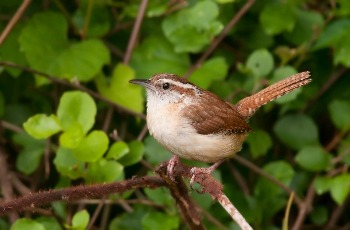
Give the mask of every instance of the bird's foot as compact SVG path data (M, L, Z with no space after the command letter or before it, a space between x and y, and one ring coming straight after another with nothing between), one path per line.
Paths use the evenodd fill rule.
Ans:
M205 168L201 167L192 167L190 171L191 178L190 181L190 187L193 191L194 189L194 187L193 186L196 181L201 180L203 181L204 180L212 174L212 172L226 159L224 159L215 163L209 167ZM203 193L203 191L195 190L199 193Z
M180 163L180 158L178 156L174 155L169 161L167 165L167 174L173 182L174 180L175 182L175 169L176 165L180 164L181 162Z

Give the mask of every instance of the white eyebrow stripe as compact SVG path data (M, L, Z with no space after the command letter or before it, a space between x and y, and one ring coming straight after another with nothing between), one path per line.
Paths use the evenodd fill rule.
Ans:
M165 80L171 84L181 87L190 89L197 90L197 88L191 84L187 83L188 84L184 83L183 83L169 79L167 79Z

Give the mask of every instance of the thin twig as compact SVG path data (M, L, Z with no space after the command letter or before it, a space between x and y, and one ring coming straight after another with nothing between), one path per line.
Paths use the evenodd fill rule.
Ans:
M31 2L31 0L23 0L22 4L20 6L17 10L13 17L11 19L8 23L3 31L0 36L0 46L1 46L15 25L22 16L25 11Z
M124 58L124 64L128 64L130 60L132 52L136 42L137 36L138 36L142 21L147 7L148 1L149 0L142 0L136 19L129 42L127 48Z
M274 177L269 174L263 170L252 163L248 161L242 157L236 155L233 159L237 161L251 170L264 177L274 183L280 187L286 192L290 195L292 193L294 193L294 191L282 183ZM299 208L302 207L304 202L303 201L299 196L295 195L295 199L294 200L296 204L297 204Z
M0 121L0 125L4 128L12 131L16 133L22 133L25 131L22 128L16 125L6 121L2 120Z
M102 209L105 204L106 197L104 196L103 195L102 199L100 199L99 203L94 212L86 229L89 230L93 228L94 224L97 219L98 216L102 210Z
M340 68L330 76L330 78L324 83L322 87L314 97L310 100L309 101L303 109L302 111L304 112L310 108L313 107L314 103L333 85L341 76L345 74L348 70L347 68Z
M104 97L97 93L79 84L74 84L65 80L59 78L39 71L10 62L0 62L0 66L5 66L15 68L24 71L39 75L48 79L53 82L76 89L80 90L89 94L93 97L99 100L111 105L117 109L121 111L125 112L143 119L145 119L145 115L140 113L135 112L123 106L116 103L109 99Z
M195 70L201 66L204 61L208 58L220 43L227 35L231 30L249 9L253 4L256 0L247 0L247 1L243 7L237 12L223 30L220 35L215 38L208 48L201 56L196 62L184 75L185 78L188 78Z
M307 214L311 211L311 207L315 194L315 192L313 182L311 182L307 192L307 195L303 204L301 208L299 208L299 210L297 218L293 225L292 230L297 230L301 229L301 226Z

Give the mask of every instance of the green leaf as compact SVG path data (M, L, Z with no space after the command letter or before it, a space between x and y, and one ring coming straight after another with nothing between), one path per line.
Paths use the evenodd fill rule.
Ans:
M72 150L75 157L79 160L85 162L94 162L100 159L106 151L108 148L109 140L105 132L101 131L98 131L94 130L79 143L78 147Z
M347 40L345 39L349 36L350 32L350 19L340 19L330 23L326 28L320 35L315 44L313 48L316 49L320 49L338 44Z
M307 170L316 172L318 171L325 170L330 166L331 160L331 155L327 152L321 147L317 145L313 145L315 146L306 146L299 150L295 158L295 161L302 167Z
M266 219L270 218L279 211L283 209L287 201L286 194L281 188L281 187L272 182L264 177L259 177L258 181L254 190L254 201L257 211L261 212L262 217L260 218ZM288 162L284 161L277 161L266 164L262 169L285 185L289 186L295 174L294 170Z
M322 206L316 206L315 208L314 206L310 215L312 222L318 225L326 224L326 223L328 220L328 215L329 215L328 211L328 207Z
M109 63L110 61L109 51L101 41L94 39L86 40L71 45L61 52L59 56L54 60L54 64L51 69L54 74L63 78L70 79L76 78L82 82L86 82L93 79L101 70L104 65Z
M22 219L17 219L15 223L11 226L10 230L28 230L26 229L35 230L45 230L44 226L41 224L33 220L25 218L20 218Z
M72 149L77 147L80 143L81 141L84 137L84 132L81 125L77 123L72 125L63 133L62 134L59 139L60 143L61 146L63 147Z
M84 174L84 162L83 162L79 160L75 157L70 149L66 149L61 147L59 147L53 162L56 167L57 171L62 175L66 176L72 179L76 179L83 176Z
M280 33L284 31L292 31L295 25L296 20L294 11L294 7L288 4L281 2L277 2L279 3L270 4L266 4L260 15L260 21L266 33L270 35L275 35Z
M35 219L38 223L39 223L43 225L46 230L62 230L62 229L56 218L52 217L45 216L41 216Z
M144 151L144 146L142 142L134 140L136 141L130 141L129 146L130 152L120 159L119 160L119 161L122 165L127 166L132 165L139 162L142 159Z
M335 99L328 105L328 109L333 123L337 128L344 132L350 129L350 115L349 117L350 111L350 102L347 100L343 100Z
M285 33L284 36L287 40L293 43L293 44L300 45L311 40L312 39L314 35L314 31L319 30L320 30L324 23L324 22L323 18L320 12L314 11L302 10L298 9L297 11L296 9L296 22L294 28L291 32Z
M119 63L115 68L112 75L112 77L108 82L101 74L96 80L98 90L101 94L114 102L132 110L136 112L142 112L143 108L143 102L142 88L131 84L128 81L135 78L135 73L131 68L126 65Z
M279 119L275 124L273 129L278 138L285 144L291 148L297 150L309 145L318 144L318 130L316 125L313 120L309 117L305 115L301 114L290 114Z
M289 66L283 66L274 70L273 76L271 84L284 79L291 76L292 75L296 74L297 72L293 67ZM302 89L303 88L299 88L275 100L276 103L280 104L284 104L296 99L299 94L301 93Z
M52 114L52 115L48 116L45 114L38 114L29 118L23 125L24 128L28 134L35 138L39 139L43 139L47 138L61 130L61 127L58 120L56 116Z
M205 46L209 44L216 34L217 35L222 30L223 26L220 21L216 20L219 12L218 6L215 2L206 0L207 1L199 1L192 7L181 10L176 13L165 18L162 24L162 28L164 33L167 38L175 47L175 51L180 53L183 52L198 52L202 50Z
M189 78L190 81L195 84L202 88L207 89L208 89L212 82L216 80L223 80L227 74L228 70L228 66L224 58L220 57L214 57L205 62L201 67L194 71L192 75Z
M269 74L272 70L274 66L274 62L272 54L267 50L265 49L259 49L250 54L247 60L246 65L247 68L250 69L254 76L259 77L264 77Z
M75 230L82 230L86 229L87 226L89 222L90 218L90 217L89 213L85 210L78 211L80 212L75 213L72 219L72 229Z
M87 176L87 180L90 182L111 182L120 180L124 178L124 166L115 161L109 160L103 158L95 162L90 163L88 169Z
M136 76L143 78L148 78L153 75L159 73L172 73L182 75L186 72L190 65L190 60L188 54L181 54L175 53L171 44L163 37L154 35L147 38L143 41L140 46L136 47L132 55L131 59L130 64L136 72Z
M128 145L124 142L123 141L119 141L114 143L113 143L111 147L109 149L106 156L107 159L112 159L117 160L121 158L127 154L128 154L130 150Z
M253 158L257 158L257 157L265 155L267 152L272 146L272 141L268 133L262 130L254 130L247 138L247 142L250 148Z
M334 61L333 61L335 65L339 64L343 64L344 66L349 67L350 65L350 58L348 54L349 54L350 50L350 43L348 40L344 40L336 45L335 47L334 56ZM349 32L348 37L350 34Z
M330 188L330 192L333 199L338 205L342 205L349 194L350 190L350 174L343 174L337 176L332 179L332 184Z
M168 215L162 212L150 211L152 212L147 212L143 218L142 219L142 226L144 230L151 230L158 229L169 230L178 229L179 227L180 221L179 216L175 216Z
M86 40L76 43L70 43L67 38L67 31L68 27L66 19L62 14L50 12L36 13L24 28L19 38L20 48L24 53L30 66L35 69L49 74L70 79L76 78L80 81L87 81L93 78L98 73L99 73L103 65L108 63L110 58L108 50L102 42L97 40ZM39 83L43 83L42 79L37 82Z
M336 5L338 6L334 8L335 14L335 15L340 16L346 16L350 15L350 2L347 0L337 0Z
M91 96L84 92L76 91L69 92L65 92L62 96L60 100L57 112L57 116L64 131L76 126L78 123L82 128L85 134L91 129L95 121L95 117L97 109L94 101Z
M0 59L12 62L22 66L28 65L27 64L24 54L20 51L20 45L18 39L18 38L23 27L24 26L20 23L16 23L16 26L11 30L11 34L10 32L7 37L0 47ZM18 77L22 71L22 70L17 69L7 67L9 68L5 68L7 72L11 74L11 76L16 77ZM0 115L1 117L1 112Z
M72 19L77 28L83 32L85 24L84 24L87 17L90 17L88 27L85 32L87 37L101 37L105 35L110 29L112 20L111 15L107 6L103 1L97 1L93 3L93 7L91 8L91 12L89 16L87 15L89 11L89 1L81 1L77 10L74 14Z
M332 185L332 178L325 176L317 176L314 181L314 186L315 190L318 195L321 195L328 191Z
M163 148L153 137L149 135L149 136L146 137L144 142L145 146L145 156L148 162L149 162L154 165L158 165L160 163L170 159L173 155L168 151Z
M27 175L31 174L37 169L41 162L43 154L45 149L46 143L44 140L37 140L25 133L20 133L22 134L15 134L13 137L14 142L19 145L23 147L20 151L19 154L16 159L16 168L21 172ZM27 163L30 162L30 164Z
M41 162L42 157L44 153L44 149L43 148L39 148L35 149L29 148L30 149L25 149L21 151L16 160L16 168L21 172L27 175L29 175L33 173L38 167ZM29 163L30 161L30 165Z
M174 209L171 211L175 211L174 206L174 200L170 193L164 188L152 189L145 188L144 191L147 197L151 200L157 204L161 205L167 208L168 209Z

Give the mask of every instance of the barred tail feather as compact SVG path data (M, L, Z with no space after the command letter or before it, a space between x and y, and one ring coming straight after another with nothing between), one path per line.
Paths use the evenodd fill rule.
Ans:
M310 73L307 71L292 75L292 76L277 82L253 95L245 98L238 102L235 107L240 114L242 116L246 119L250 118L255 112L259 108L263 105L284 95L298 88L311 82Z

